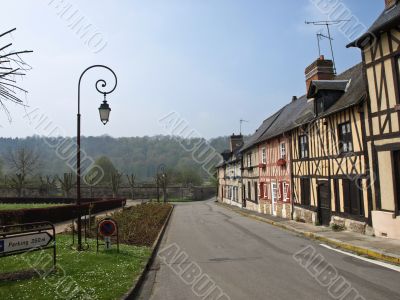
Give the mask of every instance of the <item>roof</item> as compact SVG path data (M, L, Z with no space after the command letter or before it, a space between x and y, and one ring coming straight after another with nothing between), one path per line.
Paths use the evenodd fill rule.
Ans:
M370 37L371 34L375 35L391 27L392 25L400 20L400 5L398 2L396 5L388 9L385 9L378 18L368 30L368 31L351 43L346 46L349 47L362 47L362 44L365 39Z
M263 122L253 135L250 136L250 137L244 144L240 151L242 152L250 148L254 145L255 145L258 139L266 132L279 116L283 109L281 109L275 113L265 120Z
M313 82L312 80L308 93L308 98L312 98L313 97L321 90L328 90L332 91L333 90L338 91L345 92L350 82L349 80L314 80Z
M271 126L253 142L253 145L275 137L300 126L310 122L316 118L314 112L314 101L307 99L306 95L303 96L285 106L280 112L278 116ZM362 71L362 63L359 63L336 77L335 80L339 82L348 82L347 89L345 93L328 109L321 116L327 116L358 104L365 99L366 93L366 87Z

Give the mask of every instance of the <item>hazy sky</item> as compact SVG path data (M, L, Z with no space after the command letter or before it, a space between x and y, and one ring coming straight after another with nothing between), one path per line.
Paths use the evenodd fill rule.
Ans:
M336 17L326 15L314 5L321 0L282 0L278 1L256 0L79 0L64 0L71 7L60 17L60 0L13 0L2 3L1 32L17 27L11 38L3 39L1 45L11 40L14 49L31 49L35 52L24 57L34 68L19 84L29 90L27 111L45 116L66 135L74 135L76 131L77 84L80 73L90 64L107 64L118 74L119 84L115 92L107 98L112 109L110 123L103 127L98 118L98 110L102 97L94 88L94 81L104 77L113 81L100 70L88 74L82 85L82 135L138 136L161 134L167 134L157 120L174 110L189 122L189 126L207 138L235 133L239 131L239 120L243 118L251 122L244 125L244 134L252 133L265 118L289 101L293 95L305 94L304 68L319 56L315 34L321 28L304 24L304 20L318 20ZM14 120L9 124L4 113L0 114L0 135L4 137L24 136L44 133L35 128L35 120L24 118L24 108L9 106ZM384 0L347 0L341 2L366 26L370 25L384 8ZM344 48L349 40L337 27L333 29L335 55L339 72L359 62L361 58L359 50ZM92 24L87 37L92 36L91 46L85 45L85 37L81 39L68 25L81 17L88 24ZM327 42L323 41L323 53L329 57ZM92 46L98 42L99 47Z

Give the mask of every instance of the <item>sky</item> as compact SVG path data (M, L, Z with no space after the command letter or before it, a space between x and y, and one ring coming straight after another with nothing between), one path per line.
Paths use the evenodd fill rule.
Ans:
M14 50L33 50L33 54L28 54L23 57L33 68L24 78L17 78L20 86L29 91L28 95L21 95L28 107L8 105L12 118L11 124L4 113L0 111L0 137L22 137L34 135L55 135L72 136L76 134L77 90L79 76L89 65L104 64L113 69L118 76L118 87L107 98L111 111L110 121L105 127L99 120L98 109L104 97L95 90L95 81L105 78L110 88L114 84L112 76L102 69L93 69L83 76L81 88L82 134L88 136L107 135L121 137L169 134L160 124L160 120L173 112L187 122L188 126L206 139L239 132L239 119L249 120L243 126L243 134L252 134L264 119L289 102L294 95L305 95L304 69L318 57L316 32L327 33L322 27L306 25L304 21L335 20L342 8L367 29L384 8L384 0L337 0L337 8L323 5L336 2L331 0L282 0L278 1L256 0L66 0L12 0L1 4L2 18L0 33L16 27L17 31L9 37L0 39L0 46L12 41ZM359 49L346 49L351 37L335 25L332 32L337 69L339 73L361 61ZM74 27L74 21L80 21L88 26L86 37L78 33L79 25ZM321 40L322 54L330 58L328 43ZM46 120L49 128L40 127L40 120Z

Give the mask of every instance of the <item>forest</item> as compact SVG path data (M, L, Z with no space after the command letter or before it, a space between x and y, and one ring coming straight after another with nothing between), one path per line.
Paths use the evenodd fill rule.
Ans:
M112 165L108 168L114 169L123 174L134 174L137 182L149 182L153 181L159 165L164 164L176 183L189 184L201 184L210 179L208 174L192 158L192 153L187 151L181 146L181 142L193 144L198 141L179 139L175 137L158 135L151 137L137 137L115 138L109 136L91 137L82 137L82 150L95 161L107 165ZM35 179L41 176L61 176L72 171L49 145L49 140L38 136L23 138L0 138L0 174L3 178L7 176L15 176L18 171L13 164L13 156L23 149L29 150L32 156L38 157L30 176ZM206 141L219 153L228 148L229 142L229 137L219 137ZM58 143L64 137L52 138L52 143Z

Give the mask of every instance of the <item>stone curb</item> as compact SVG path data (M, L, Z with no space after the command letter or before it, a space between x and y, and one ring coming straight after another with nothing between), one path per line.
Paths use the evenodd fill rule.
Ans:
M400 265L400 256L369 248L362 247L358 246L332 238L328 238L316 233L305 231L300 230L289 225L278 222L247 213L233 208L228 205L217 202L216 203L220 206L231 210L243 216L247 217L278 227L315 240L321 241L341 249L350 251L355 253L359 255L367 256L373 259L384 261L394 264Z
M142 272L137 277L134 281L134 283L130 290L121 297L121 300L127 300L136 299L134 298L138 296L138 293L144 282L146 276L150 268L154 261L157 252L169 223L172 214L175 206L172 203L172 208L169 213L159 233L157 238L153 244L151 248L151 254Z

